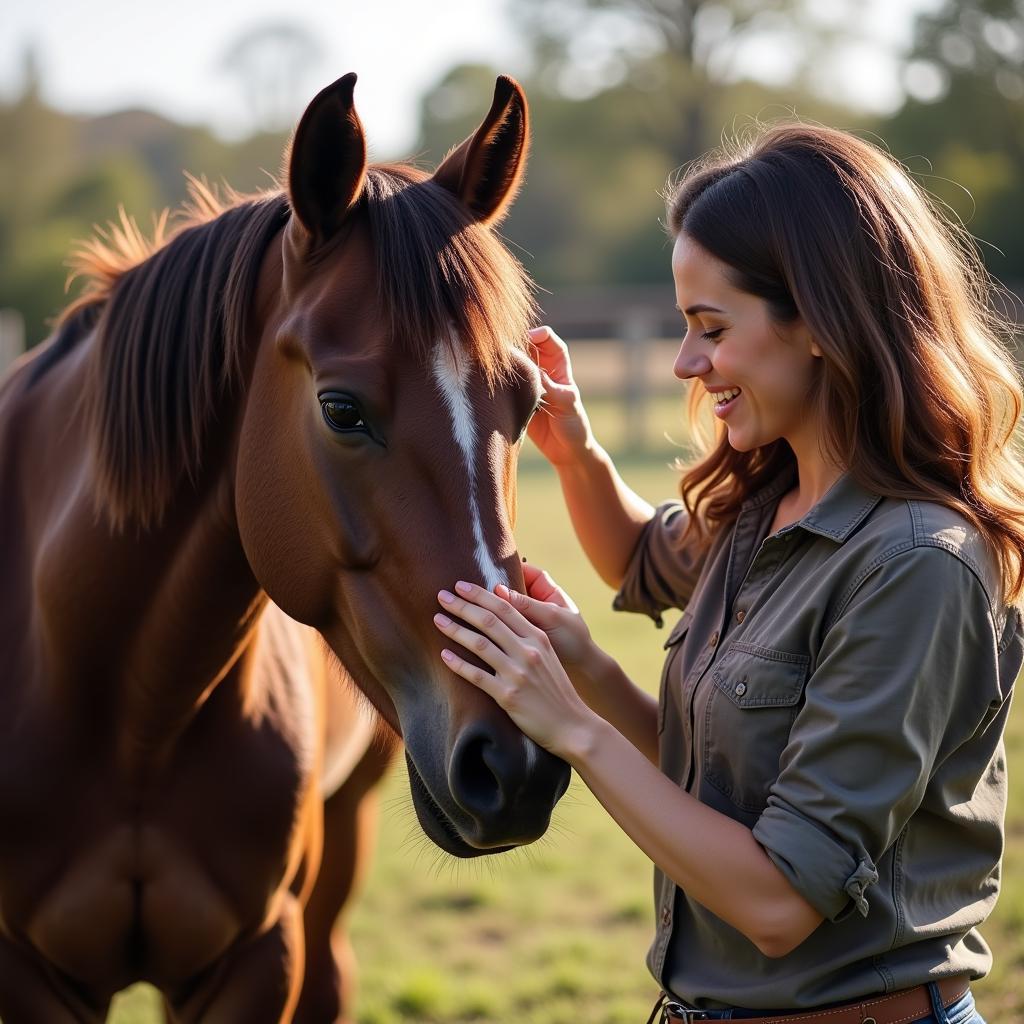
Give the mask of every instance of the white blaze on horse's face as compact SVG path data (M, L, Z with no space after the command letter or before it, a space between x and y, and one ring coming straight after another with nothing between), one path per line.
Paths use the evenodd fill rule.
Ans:
M491 591L499 583L508 586L509 581L505 573L493 557L484 536L477 491L476 470L476 447L478 440L475 418L467 387L470 365L467 360L458 358L459 347L457 337L453 336L451 344L441 343L436 346L433 368L434 378L452 419L454 438L462 454L467 472L469 513L475 542L475 557L481 573L482 584Z

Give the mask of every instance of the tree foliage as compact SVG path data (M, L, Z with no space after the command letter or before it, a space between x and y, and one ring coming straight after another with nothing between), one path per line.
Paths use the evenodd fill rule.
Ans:
M94 118L76 117L52 109L43 102L30 77L22 96L7 106L0 105L0 136L14 143L0 149L0 306L18 309L25 319L27 341L32 345L45 337L53 318L66 302L67 256L72 245L117 218L121 205L146 230L154 213L185 199L185 169L217 181L222 179L243 190L266 187L278 169L285 138L282 134L262 134L233 145L225 144L205 129L182 126L146 111L126 111Z
M992 272L1013 286L1024 281L1024 0L944 0L919 14L903 70L908 99L894 115L880 119L825 100L817 84L835 52L857 40L851 18L822 20L823 6L807 0L514 0L514 17L531 56L524 80L533 113L534 145L527 184L503 229L543 289L669 281L661 190L672 171L757 120L792 116L874 133L980 238ZM279 166L284 134L266 133L228 145L204 129L181 126L141 110L83 119L52 110L41 100L37 71L28 59L23 97L0 108L0 132L8 143L0 151L0 304L24 311L30 342L45 335L45 321L63 306L64 261L71 243L116 216L119 204L146 226L152 212L182 200L185 169L245 190L267 185ZM431 166L480 123L497 70L474 63L451 68L422 99L418 153ZM756 51L780 57L785 75L772 86L744 74ZM859 0L833 0L829 10L854 14Z
M981 249L992 272L1012 286L1024 283L1024 193L1021 179L1024 172L1024 0L946 0L938 9L922 14L916 22L913 47L903 72L910 95L904 107L877 129L897 155L901 156L924 184L982 243Z

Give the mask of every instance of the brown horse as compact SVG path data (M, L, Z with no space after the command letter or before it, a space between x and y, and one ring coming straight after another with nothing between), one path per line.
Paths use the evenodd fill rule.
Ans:
M0 1012L4 1024L63 1024L104 1021L112 994L141 979L161 990L169 1020L247 1024L350 1019L351 969L345 938L331 932L371 843L373 787L403 737L418 820L438 846L465 858L539 838L568 782L568 768L526 739L491 701L444 669L433 618L437 590L459 578L523 585L512 534L515 459L525 424L539 400L536 371L522 350L532 305L524 273L491 230L519 185L529 139L525 99L516 83L501 77L487 119L431 176L406 166L368 166L350 75L319 93L300 120L288 159L287 190L222 205L196 187L191 221L167 241L132 257L131 232L91 247L85 258L94 289L66 314L52 342L17 366L0 391Z

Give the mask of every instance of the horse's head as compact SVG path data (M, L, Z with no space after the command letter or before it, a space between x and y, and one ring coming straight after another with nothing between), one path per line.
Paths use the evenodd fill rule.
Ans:
M240 434L236 483L237 515L247 555L262 586L286 613L317 628L360 687L405 740L415 807L424 830L439 846L458 855L472 857L539 838L568 782L568 767L526 738L490 699L446 670L439 656L443 640L432 623L437 591L461 579L521 587L522 575L512 534L517 449L540 394L536 370L522 350L532 305L524 272L491 230L519 187L528 144L527 102L514 81L499 78L491 111L475 134L452 152L432 176L406 166L367 166L364 135L352 102L354 74L321 91L302 117L291 146L288 175L292 213L279 250L265 261L259 294L263 325Z

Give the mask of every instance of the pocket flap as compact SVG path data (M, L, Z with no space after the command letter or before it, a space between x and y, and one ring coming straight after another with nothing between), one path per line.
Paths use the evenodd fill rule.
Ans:
M738 707L745 708L794 706L799 702L810 663L810 656L796 655L763 647L759 645L736 641L729 648L711 674L717 687Z

